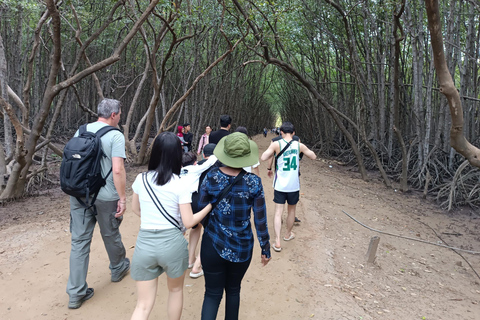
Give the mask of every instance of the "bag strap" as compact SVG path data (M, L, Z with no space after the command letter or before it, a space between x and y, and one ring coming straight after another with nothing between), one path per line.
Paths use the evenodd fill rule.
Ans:
M278 155L275 156L277 160L285 151L286 151L294 140L292 138L292 140L288 142L286 146L280 151Z
M80 135L86 132L87 130L86 131L87 124L84 124L80 126L79 129L79 135Z
M101 137L110 131L115 130L122 132L117 127L113 127L113 126L108 125L99 129L95 134L96 136L100 138Z
M212 207L211 211L215 210L214 209L217 205L228 193L237 182L242 179L242 178L246 173L246 171L242 169L240 173L235 177L231 184L224 188L217 199L218 200L214 203L212 203Z
M108 125L99 129L95 134L98 138L100 138L107 133L113 130L116 130L120 132L122 131L116 127ZM113 165L103 179L106 180L108 176L109 176L113 169ZM86 129L86 124L85 127ZM103 148L102 151L103 153Z
M288 142L286 146L280 151L278 155L275 155L274 162L274 166L276 171L277 165L277 161L280 156L286 151L294 140L293 139L289 142Z
M181 231L183 230L180 226L179 222L167 212L157 197L147 179L147 173L145 172L143 173L142 174L142 179L146 190L155 205L159 211L164 217L166 219L173 225Z

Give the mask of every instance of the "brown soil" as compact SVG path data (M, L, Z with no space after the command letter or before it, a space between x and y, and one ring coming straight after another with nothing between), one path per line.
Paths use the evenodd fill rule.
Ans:
M442 243L469 250L480 251L480 220L466 210L449 215L415 193L405 195L384 187L380 181L364 182L358 174L336 163L321 159L314 161L306 159L301 162L301 200L297 208L297 216L303 221L295 226L296 239L289 242L282 241L282 253L272 252L273 260L265 267L261 266L257 242L252 263L243 281L240 319L480 319L480 280L467 261L480 273L480 255L461 253L465 259L451 250L431 245L376 233L363 227L345 215L342 209L372 228L434 243ZM89 286L95 287L95 296L76 311L67 309L68 297L65 292L68 273L70 243L68 198L56 188L38 196L0 206L0 319L129 319L136 302L135 282L128 276L118 284L110 282L107 256L97 228L92 242L88 280ZM190 279L187 274L185 282L183 319L199 319L204 289L204 278ZM132 257L140 220L128 209L121 230L128 257ZM165 319L167 290L165 283L165 276L161 276L156 304L150 319ZM273 193L264 162L260 169L266 193L271 237L273 238ZM376 235L381 236L376 261L373 265L366 262L366 254L370 238ZM128 168L128 187L136 176L143 168ZM262 151L266 148L271 137L264 138L259 135L256 139ZM218 317L223 318L223 302Z

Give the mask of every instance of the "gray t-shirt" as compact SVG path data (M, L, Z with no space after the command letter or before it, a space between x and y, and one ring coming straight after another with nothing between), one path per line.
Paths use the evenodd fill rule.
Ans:
M112 167L112 158L115 157L126 158L125 149L125 140L123 134L116 130L112 130L101 137L103 151L105 155L102 159L101 163L102 171L102 175L105 177ZM110 173L106 180L106 185L100 189L97 199L104 201L112 201L119 200L119 196L115 188L113 180L113 173ZM93 123L89 123L86 130L94 133L108 124L98 121ZM75 135L78 136L78 129Z

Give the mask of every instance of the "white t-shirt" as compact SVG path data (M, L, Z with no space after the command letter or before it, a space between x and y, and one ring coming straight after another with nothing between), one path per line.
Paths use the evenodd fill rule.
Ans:
M164 208L169 214L171 216L179 222L180 226L184 229L181 217L179 205L184 204L191 203L191 194L188 188L185 187L184 181L174 174L169 182L162 186L157 185L154 181L155 172L151 171L147 173L147 179L153 191ZM136 178L132 186L133 191L139 195L140 208L141 212L141 229L157 229L162 230L176 228L173 224L168 221L157 208L155 204L146 190L142 178L142 172Z
M257 164L251 166L245 167L243 167L244 170L249 173L252 173L252 169L253 169L257 168L260 164L258 161Z
M184 188L188 188L191 194L192 193L198 190L199 181L201 174L212 166L218 160L215 155L211 155L205 162L200 165L191 165L183 167L181 171L180 177Z

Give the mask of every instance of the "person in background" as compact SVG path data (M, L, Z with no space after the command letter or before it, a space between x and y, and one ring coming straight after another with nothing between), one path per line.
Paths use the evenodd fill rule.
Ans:
M179 138L181 143L182 149L184 152L188 152L185 150L189 149L185 146L184 133L183 135L184 130L183 126L178 126L177 128L177 132L176 136Z
M205 129L205 132L200 138L198 146L197 155L201 155L204 147L208 144L209 144L209 138L210 134L212 131L211 127L208 124Z
M258 176L260 175L259 168L260 162L259 164L259 160L257 163L251 166L246 167L242 168L247 172L256 174ZM235 132L239 132L243 133L248 136L248 132L246 128L247 127L240 126L236 128Z
M229 131L231 127L232 118L228 115L222 115L220 118L220 125L222 127L218 130L211 133L209 139L209 143L217 144L220 140L222 138L230 133Z
M183 126L184 132L183 130L184 135L184 139L185 141L184 146L188 147L186 148L188 149L184 152L188 152L192 150L192 148L193 134L189 131L191 131L191 127L189 123L185 123Z
M261 156L261 161L266 161L276 154L281 156L277 160L277 165L273 184L274 190L275 214L274 220L275 242L273 249L278 252L282 251L280 238L282 223L282 215L285 202L288 202L288 215L286 221L287 231L283 239L285 241L290 241L294 239L296 235L292 232L294 221L296 208L299 198L300 183L298 174L299 168L299 156L302 151L309 159L316 159L315 153L309 149L303 144L293 140L293 136L295 129L292 123L288 122L284 122L280 129L283 139L273 143L269 147ZM282 154L279 153L284 150Z
M132 210L141 220L139 231L132 260L131 276L136 281L137 293L137 303L131 319L135 320L148 318L154 305L157 294L158 278L164 271L167 275L167 285L169 293L167 307L167 316L168 320L180 319L183 306L183 295L184 279L188 264L188 244L184 237L184 230L198 224L212 208L210 204L206 204L205 208L193 215L191 204L191 193L179 176L181 171L182 157L181 142L175 134L170 132L163 132L154 140L147 172L141 173L137 176L132 186L133 191Z
M126 180L126 174L124 165L125 153L125 142L123 134L116 130L112 130L101 137L102 146L105 156L101 159L102 176L106 176L112 168L112 172L106 179L106 185L100 189L95 203L97 214L91 209L86 210L74 197L70 197L70 224L71 238L70 271L66 291L69 296L68 309L75 309L80 308L83 302L93 297L95 289L89 288L86 281L88 270L90 247L95 226L98 221L102 238L110 261L111 282L120 282L130 269L130 262L126 254L119 229L126 207L126 194L125 190ZM113 99L103 99L97 107L98 120L87 125L87 131L96 132L101 128L108 125L116 127L120 121L121 113L121 102Z
M216 205L209 215L204 225L205 230L203 235L201 247L201 258L205 279L205 292L201 316L201 320L213 320L217 318L218 308L225 290L226 295L225 306L225 319L233 320L238 319L240 300L240 290L242 280L251 262L254 244L250 216L253 207L254 222L261 251L261 263L265 266L270 260L270 248L265 201L261 179L256 175L246 172L241 168L255 164L258 160L258 146L244 134L239 132L235 132L221 139L215 148L214 154L224 166L211 169L207 174L200 188L200 207L214 202Z
M197 191L200 183L200 186L211 167L217 165L217 158L212 154L216 145L214 144L207 144L203 150L203 154L204 159L198 162L196 166L190 166L182 168L182 172L187 171L185 174L190 179L194 179L193 181L186 183L192 186L193 193L192 194L192 207L193 211L198 211L201 209L198 205L199 196ZM188 268L193 270L189 274L190 277L195 279L201 277L204 273L202 268L200 255L196 255L196 248L201 235L202 225L199 224L191 228L189 235L189 264ZM193 177L191 175L193 174L197 174Z

